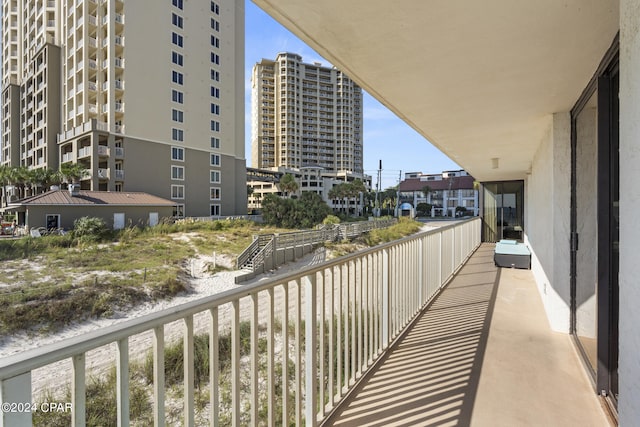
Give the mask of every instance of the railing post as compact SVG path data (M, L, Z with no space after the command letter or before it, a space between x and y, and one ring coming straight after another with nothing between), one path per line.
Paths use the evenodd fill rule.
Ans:
M424 302L424 294L423 289L425 281L424 278L424 255L426 243L426 237L421 237L418 243L417 267L418 273L418 308L420 308Z
M73 404L72 423L72 427L78 427L86 425L86 396L85 373L85 354L83 353L72 357L72 364L73 379L72 388L72 400Z
M389 263L389 249L383 249L382 254L382 323L382 343L381 347L385 350L388 346L389 342L390 312L390 304Z
M165 415L164 411L165 397L165 379L164 356L164 326L160 325L154 329L153 354L154 370L153 374L154 390L154 426L164 427L165 423Z
M250 387L250 407L251 421L252 425L258 425L258 321L258 293L251 293L251 304L250 342L251 364Z
M236 427L240 425L240 332L239 299L235 299L232 303L231 332L231 361L232 369L231 376L232 390L231 403L232 411L231 415L232 421L232 426Z
M3 380L0 386L0 403L4 406L11 403L24 403L32 401L31 384L31 371L15 377ZM2 410L0 413L0 427L28 426L32 426L32 419L31 412L25 411L19 412L17 411L13 412Z
M129 368L128 345L128 338L125 338L117 342L117 365L116 369L117 389L117 423L118 427L125 427L130 425L130 415L129 410L130 406L129 395Z
M193 426L195 423L194 413L195 415L194 394L194 331L193 316L188 316L184 318L185 331L184 329L183 348L184 388L184 422L186 426Z
M210 426L213 427L219 425L219 408L220 410L219 400L219 328L218 307L214 307L209 310L209 314L211 323L209 334L209 346L210 390L210 404L211 408L210 417Z
M438 234L438 252L437 250L439 260L438 261L439 268L438 275L438 288L442 287L443 281L443 255L442 255L444 247L443 246L443 233L441 230Z
M305 389L305 425L314 427L317 423L317 399L318 393L317 362L318 358L316 349L318 341L316 330L317 326L316 295L316 273L302 277L303 285L305 289L305 304L306 308L305 319Z

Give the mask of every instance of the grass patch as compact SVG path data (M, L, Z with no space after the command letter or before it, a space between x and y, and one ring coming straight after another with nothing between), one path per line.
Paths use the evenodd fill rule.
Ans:
M86 426L117 426L116 383L116 370L114 366L105 378L95 377L89 377L86 388ZM153 425L152 407L148 391L141 381L137 372L133 369L129 383L129 398L131 422L135 425ZM72 412L50 412L34 411L32 421L34 426L53 427L65 427L71 425ZM51 392L47 392L35 403L39 405L48 402L71 402L71 391L68 385L63 392L64 398L54 396Z
M132 227L113 233L106 233L98 242L83 237L75 238L72 232L62 236L44 236L40 238L3 239L0 243L0 260L11 271L0 278L0 333L10 334L22 331L45 333L54 331L72 322L92 317L111 316L116 310L130 307L140 302L169 298L185 290L187 282L185 276L190 259L199 255L210 255L214 252L234 256L240 253L251 241L254 234L280 231L271 228L266 229L246 220L228 220L200 222L184 220L171 224L165 224L143 229ZM224 267L209 268L209 272L224 271Z
M417 232L421 229L422 224L413 220L405 218L400 218L399 222L390 227L377 229L372 230L361 239L369 246L375 246L379 244L397 240Z

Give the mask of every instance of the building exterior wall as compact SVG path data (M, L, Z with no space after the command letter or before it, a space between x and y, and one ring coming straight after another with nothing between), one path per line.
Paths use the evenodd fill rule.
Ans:
M640 335L637 330L640 323L640 287L638 279L640 275L640 264L638 260L640 245L640 228L638 224L638 212L640 212L640 167L640 120L640 80L639 76L640 62L640 0L621 0L620 5L621 12L620 33L620 177L620 252L619 299L620 303L619 324L619 370L620 388L619 409L620 425L625 426L635 425L640 419L640 408L638 404L640 393L640 365L638 356L640 352Z
M26 224L30 228L46 227L46 215L60 215L60 227L67 229L72 229L76 219L86 216L91 217L98 217L104 219L108 228L113 228L114 222L114 213L125 213L125 226L145 226L149 224L149 215L152 211L158 213L159 220L172 217L172 207L168 206L135 206L91 205L87 206L31 206L26 209Z
M0 143L1 152L0 159L0 164L15 167L20 166L20 86L15 84L10 84L3 87L2 96L2 139Z
M252 167L258 168L284 167L294 169L310 166L320 166L328 172L338 173L342 172L363 174L363 97L361 88L339 70L317 64L305 64L299 55L292 53L280 53L275 60L264 59L254 66L252 77Z
M179 216L211 216L211 205L216 205L220 208L214 215L234 215L246 213L246 170L243 159L237 159L231 156L221 155L213 163L210 151L189 148L167 143L153 142L131 138L124 138L126 160L121 172L125 177L121 191L137 191L146 192L173 201L178 205L182 205ZM212 198L212 188L220 188L219 194ZM138 165L153 165L153 173L149 169ZM182 172L174 176L174 168L179 168ZM218 177L216 182L212 182L212 173ZM184 160L173 160L181 157ZM177 156L176 149L181 153ZM212 163L219 164L214 167Z
M568 244L570 235L571 143L570 113L557 113L549 117L548 130L540 144L532 164L531 173L526 180L525 227L525 242L532 251L532 270L552 329L559 332L569 333L570 309L570 259L567 255L569 250Z
M217 202L228 215L245 213L245 203L236 201L245 186L245 172L237 173L238 165L244 162L244 4L233 0L195 1L169 1L151 5L148 1L106 0L102 1L50 0L3 0L3 87L2 108L8 119L3 121L1 163L57 169L62 162L81 163L89 173L82 181L82 188L87 190L120 191L130 187L166 197L173 184L163 179L148 179L157 168L143 156L137 156L141 148L128 145L143 141L160 146L151 148L150 156L162 163L172 160L167 145L171 144L202 153L180 163L189 178L183 185L190 185L186 204L189 215L206 216L210 215L209 168L221 173L220 183L228 189ZM18 84L23 94L18 103L19 124L15 122L16 100L9 83ZM227 160L222 163L203 165L211 153ZM14 139L23 130L17 164ZM130 182L138 176L138 170L144 171L142 182ZM164 151L165 159L156 156ZM161 181L167 188L158 188Z

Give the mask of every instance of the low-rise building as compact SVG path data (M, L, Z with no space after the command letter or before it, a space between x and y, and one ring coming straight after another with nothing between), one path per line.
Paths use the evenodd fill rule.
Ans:
M346 172L329 172L320 166L309 166L298 169L291 169L282 167L266 169L247 168L247 184L252 190L248 198L248 211L261 210L261 203L265 195L274 194L282 197L286 195L280 187L279 182L284 175L289 174L293 176L299 187L296 191L287 195L297 197L303 192L315 192L337 213L343 213L349 215L362 215L365 207L365 200L362 194L355 197L350 197L339 199L333 199L330 194L332 189L338 185L360 179L368 191L371 187L371 177L367 175L357 174Z
M114 192L78 190L74 186L73 190L55 190L24 199L10 204L4 211L17 213L18 225L23 225L29 229L43 227L48 229L57 228L72 229L75 220L82 217L98 217L103 219L109 228L121 229L127 226L139 226L156 225L164 218L172 218L174 205L172 201L141 192Z
M439 215L452 217L456 215L456 208L460 207L465 208L467 212L473 212L474 217L479 215L479 195L478 190L474 188L474 178L463 170L445 171L440 174L424 174L420 172L405 173L405 179L399 184L400 203L410 203L415 209L419 203L428 203L432 208L429 216Z

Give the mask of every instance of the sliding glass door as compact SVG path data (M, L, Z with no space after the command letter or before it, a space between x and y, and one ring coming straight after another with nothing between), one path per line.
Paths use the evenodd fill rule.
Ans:
M617 407L618 387L618 253L619 230L618 219L619 191L619 140L618 129L619 103L618 99L619 79L616 41L604 61L597 75L589 85L572 111L572 203L571 246L571 318L572 334L591 374L598 394L605 396L613 408Z
M482 212L483 220L483 241L488 242L496 242L502 239L514 239L522 242L524 235L524 181L505 181L503 182L489 182L483 183L483 208Z

